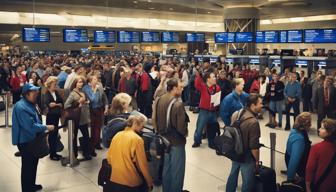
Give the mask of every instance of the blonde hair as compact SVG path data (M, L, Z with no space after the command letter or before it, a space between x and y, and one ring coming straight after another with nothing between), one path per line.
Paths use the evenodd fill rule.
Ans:
M123 113L125 113L125 111L130 104L132 99L132 97L126 93L118 93L113 99L111 105L110 113L111 115L115 115Z
M243 78L234 78L233 81L233 86L235 89L238 85L243 84L245 83Z
M295 122L293 126L293 128L298 130L299 131L309 131L309 130L311 126L311 113L307 112L303 112L297 116L295 120Z
M44 85L45 85L46 88L50 88L50 85L53 83L58 81L57 77L55 76L49 76L46 81Z
M135 124L138 125L142 125L146 124L147 120L147 117L141 114L137 115L130 115L128 119L127 120L127 125L128 127L132 127L134 123Z

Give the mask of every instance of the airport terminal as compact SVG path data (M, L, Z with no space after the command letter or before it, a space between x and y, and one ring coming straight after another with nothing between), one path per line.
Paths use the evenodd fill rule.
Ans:
M336 192L336 2L332 0L95 0L0 0L0 192L83 192L220 192Z

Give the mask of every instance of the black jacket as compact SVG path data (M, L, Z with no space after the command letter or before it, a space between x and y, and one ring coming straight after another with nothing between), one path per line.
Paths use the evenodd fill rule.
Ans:
M62 108L60 107L56 107L50 108L49 104L52 102L55 102L57 104L62 104L63 107L63 100L58 91L55 91L56 97L56 102L53 97L49 91L49 90L45 93L44 98L44 105L48 110L47 116L55 116L53 115L61 116Z
M315 105L314 108L317 109L317 113L319 114L323 114L324 113L328 111L326 110L332 110L332 113L334 113L336 109L336 93L334 85L329 88L329 103L328 107L325 107L324 100L324 86L320 86L317 90L314 105Z

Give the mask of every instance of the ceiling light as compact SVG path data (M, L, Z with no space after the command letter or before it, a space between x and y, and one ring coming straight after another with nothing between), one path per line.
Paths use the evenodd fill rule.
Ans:
M139 2L137 1L133 1L134 4L137 4Z
M146 1L150 3L153 1L151 0Z
M210 14L212 12L209 11L206 13Z
M148 8L151 10L152 10L156 9L153 7Z
M169 8L170 11L171 9L171 11L175 9L171 8Z
M304 18L302 17L297 17L293 18L289 18L290 21L293 22L303 22L304 20Z

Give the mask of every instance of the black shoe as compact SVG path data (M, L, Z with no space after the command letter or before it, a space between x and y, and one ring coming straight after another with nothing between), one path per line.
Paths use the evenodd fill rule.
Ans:
M287 170L281 170L280 173L284 175L287 175Z
M42 185L34 185L33 187L33 191L38 191L43 189Z
M281 128L282 128L282 124L278 124L278 127Z
M194 109L194 107L190 106L189 109L189 111L193 111Z
M215 145L214 144L210 144L209 147L210 148L216 150Z
M196 148L200 147L200 144L196 143L195 142L192 146L192 148Z
M50 159L54 161L58 161L62 159L62 156L60 155L55 154L57 155L50 155Z
M16 152L14 155L17 157L21 157L21 155L20 151Z
M272 128L274 129L276 126L272 124L271 124L267 127Z
M101 145L99 144L97 144L95 148L95 149L100 150L102 150L103 149Z
M187 190L182 190L182 192L190 192Z
M91 151L90 156L95 157L97 156L97 153L96 152L92 152Z
M92 160L92 157L89 155L85 156L84 155L84 160L89 161L87 160Z
M290 131L290 127L286 126L285 129L286 130L288 131L289 129Z
M271 124L272 123L268 123L264 125L267 127L269 127Z
M193 113L199 113L200 109L197 107L195 107L193 111Z

